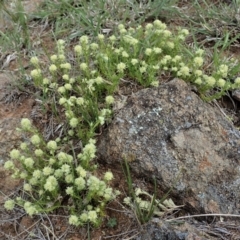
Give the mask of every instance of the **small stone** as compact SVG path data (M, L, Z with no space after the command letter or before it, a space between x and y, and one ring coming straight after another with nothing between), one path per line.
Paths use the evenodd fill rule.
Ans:
M240 89L235 89L237 90L232 91L232 97L238 101L240 101Z

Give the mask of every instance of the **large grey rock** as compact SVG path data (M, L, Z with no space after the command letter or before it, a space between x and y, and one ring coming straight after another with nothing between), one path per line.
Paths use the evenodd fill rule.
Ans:
M140 91L133 95L129 98L125 107L121 109L112 122L104 136L101 136L99 144L99 153L101 158L109 163L113 163L121 161L125 158L129 161L133 172L150 179L155 176L159 185L166 191L173 187L172 193L182 199L183 204L188 204L195 212L234 213L239 213L240 203L240 132L229 123L220 112L216 110L209 104L201 100L188 86L183 80L175 79L170 82L162 85L158 88L146 89Z

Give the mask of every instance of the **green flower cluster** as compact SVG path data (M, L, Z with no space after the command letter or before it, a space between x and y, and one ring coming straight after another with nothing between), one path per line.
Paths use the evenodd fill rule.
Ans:
M69 223L76 225L82 225L89 222L97 226L101 223L101 217L103 216L106 203L115 198L119 193L108 186L110 182L113 178L113 174L109 171L105 173L102 180L95 176L93 170L93 166L91 162L96 157L96 141L92 139L83 147L82 152L76 156L67 152L61 151L61 141L58 139L46 142L32 125L29 119L22 119L21 124L21 131L27 132L32 135L29 143L22 143L19 149L13 149L10 153L11 160L6 161L4 167L13 172L12 177L24 180L23 190L28 193L29 199L24 199L19 197L5 201L5 209L12 210L16 204L22 207L30 216L44 212L49 212L61 206L61 200L69 196L70 198L68 206L70 214ZM19 164L14 164L20 161L22 168L19 170Z

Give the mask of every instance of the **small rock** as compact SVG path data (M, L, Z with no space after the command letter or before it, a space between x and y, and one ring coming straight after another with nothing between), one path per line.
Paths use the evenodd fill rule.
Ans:
M232 91L232 97L237 100L240 101L240 89L235 89L237 90Z

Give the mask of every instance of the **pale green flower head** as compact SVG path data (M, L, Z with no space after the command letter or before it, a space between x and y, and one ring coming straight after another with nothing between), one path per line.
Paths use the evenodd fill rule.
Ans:
M136 46L134 45L138 44L139 41L131 36L129 35L125 35L124 34L123 39L125 42L130 44L131 45Z
M32 186L29 184L27 183L23 185L23 188L24 190L29 192L32 191Z
M194 82L196 83L194 84L201 85L203 83L201 78L199 76Z
M190 75L190 69L186 66L182 66L178 72L177 75L179 76L186 77Z
M77 127L79 122L77 118L71 118L69 123L72 128L76 128Z
M87 174L87 172L82 166L78 166L76 169L77 172L79 176L85 178Z
M83 52L82 46L78 45L77 45L74 47L74 51L78 54L76 55L81 55Z
M148 57L149 56L152 54L153 50L150 48L146 48L145 53Z
M131 62L132 65L135 65L139 62L138 59L132 59Z
M227 82L223 79L219 79L217 82L217 86L222 87L224 87L226 83Z
M5 162L4 167L6 170L13 170L14 168L15 167L13 162L9 160Z
M81 214L80 217L81 222L86 223L88 220L88 214L85 212Z
M168 38L172 36L172 32L168 30L163 30L163 32L162 33L165 38Z
M49 150L53 150L53 151L57 150L57 142L53 140L51 140L47 143L47 147Z
M97 211L92 211L94 210L88 212L88 220L93 223L96 223L98 218L98 216L96 212Z
M109 37L109 40L114 43L117 39L115 35L113 35Z
M36 79L42 77L42 73L40 69L36 69L32 70L30 74L33 79Z
M88 180L87 179L87 184L89 188L90 192L91 191L97 192L99 189L100 184L100 180L96 177L94 176L90 176Z
M105 117L111 115L112 111L109 109L102 109L100 115Z
M186 29L181 29L180 32L180 34L184 34L182 35L187 36L189 35L189 31Z
M103 125L105 122L105 118L103 116L99 116L98 118L100 125Z
M70 129L72 130L68 130L68 135L70 136L74 136L74 130Z
M95 83L98 84L98 85L103 83L103 78L100 76L99 76L95 78Z
M195 57L193 60L194 65L198 67L201 67L203 64L203 58L201 57Z
M65 41L61 39L60 38L57 42L58 47L59 46L61 46L65 45Z
M94 143L93 143L89 141L88 145L87 143L86 145L83 149L83 154L82 152L81 158L84 159L87 155L87 158L90 157L88 158L93 159L95 156L95 152L96 154L97 149Z
M176 55L172 60L172 62L178 62L182 60L182 57L180 55Z
M89 204L87 206L87 210L89 211L93 209L93 206Z
M24 131L25 129L26 131L31 129L32 127L31 121L29 119L25 118L24 117L21 121L21 127Z
M239 86L240 86L240 77L237 77L235 80L235 84Z
M139 68L140 73L145 73L147 70L148 69L144 66L143 66Z
M62 63L61 65L60 63L60 68L68 70L72 69L71 68L71 64L69 63Z
M71 215L69 218L69 224L71 225L78 226L80 223L78 217L75 215Z
M195 72L194 72L197 77L198 75L198 77L203 75L203 72L200 70L195 70Z
M36 134L31 137L31 142L32 144L37 146L38 145L42 142L41 141L40 137Z
M29 180L29 184L30 184L34 186L39 184L39 179L38 179L34 177L33 177Z
M141 209L148 210L150 207L150 202L149 201L145 201L143 200L139 202L139 206Z
M89 40L88 36L84 35L82 37L81 35L79 42L80 40L80 43L84 44L88 44L88 40Z
M61 171L66 174L69 174L71 170L70 166L67 164L63 164L61 167Z
M107 104L113 104L114 102L114 97L110 95L108 96L106 96L105 100Z
M67 154L63 152L59 152L57 156L57 157L60 162L67 162Z
M44 152L40 149L36 149L34 152L37 157L39 157L43 156Z
M175 46L176 45L172 42L167 42L167 46L169 49L173 49Z
M13 210L15 206L15 201L13 200L7 200L6 202L5 200L4 207L6 210Z
M85 63L81 63L80 65L80 69L84 71L86 71L88 69L88 65Z
M121 35L122 33L122 35L128 32L127 31L126 29L125 29L120 29L119 31Z
M62 105L66 103L67 101L67 99L63 97L59 99L59 104Z
M50 84L50 80L47 78L43 78L42 83L43 81L43 85L49 85Z
M28 173L24 171L20 173L20 178L22 179L26 179L28 177Z
M86 183L86 182L83 177L79 177L75 179L74 183L77 187L77 189L81 191L81 190L85 189Z
M49 68L49 70L51 73L55 73L57 70L57 66L55 64L51 64Z
M43 171L43 175L47 176L51 175L54 171L51 167L46 166L45 168L44 166L42 173Z
M11 150L10 154L10 158L13 159L18 159L20 156L20 151L16 149L12 149L14 150Z
M109 201L113 199L114 198L112 194L105 193L103 196L106 201Z
M57 55L54 55L50 56L50 58L51 62L55 63L56 62L58 58Z
M70 83L66 83L64 86L65 89L69 91L73 90L72 89L72 85Z
M33 206L31 206L27 208L24 208L26 212L29 216L33 216L33 215L38 213L37 209Z
M142 194L143 192L140 188L136 188L135 191L136 196L138 196Z
M25 158L24 160L24 164L27 166L25 167L32 168L34 164L34 160L33 159L29 157L30 158Z
M50 158L49 160L49 164L52 165L55 163L56 163L56 159L54 158ZM53 150L52 149L52 151L53 151Z
M72 174L69 174L65 176L65 182L68 183L73 183L74 182L74 178Z
M35 65L33 66L38 66L39 62L39 59L35 56L30 59L31 64Z
M119 24L118 27L119 30L125 29L125 26L123 24Z
M119 54L121 53L121 50L119 49L114 49L114 53Z
M67 74L65 74L61 77L66 81L70 80L69 79L69 75Z
M216 81L214 77L211 76L206 79L206 84L211 87L213 87L215 85Z
M60 62L66 61L65 60L66 58L63 51L62 51L58 53L60 54L57 56L57 57Z
M153 51L155 54L159 54L162 53L162 49L158 47L154 47L153 50Z
M109 172L106 172L104 176L104 180L108 182L112 180L113 179L113 175L112 172L108 171Z
M129 197L126 197L126 199L125 197L123 201L126 205L131 206L131 198Z
M70 84L72 84L76 82L76 79L74 78L70 78L69 81Z
M156 20L153 22L153 26L157 29L164 29L162 30L166 29L166 24L162 23L160 20Z
M153 29L153 24L151 23L149 23L144 27L148 30Z
M195 53L199 56L201 57L204 53L204 50L202 49L197 49Z
M90 46L90 48L94 51L98 49L99 47L100 46L96 43L91 43ZM103 38L104 40L104 35Z
M103 41L105 37L104 36L103 34L98 34L98 39L101 41Z
M22 150L26 150L28 147L27 143L23 142L20 144L20 149Z
M223 64L219 66L219 68L218 73L223 77L227 77L228 73L228 71L229 67L225 64Z
M122 51L122 57L127 58L129 57L129 55L126 51Z
M154 87L158 87L159 85L159 81L157 80L155 81L153 81L149 84Z
M56 178L53 176L49 176L47 179L45 184L44 185L44 189L51 192L52 191L56 190L57 186L58 188L58 183Z
M34 178L39 179L42 177L42 172L41 171L37 169L38 170L34 170L33 175Z
M61 170L63 169L57 169L56 171L55 169L54 176L57 178L61 178L64 174L65 173Z
M74 191L73 187L67 187L66 189L66 193L71 196L75 195L74 194Z

